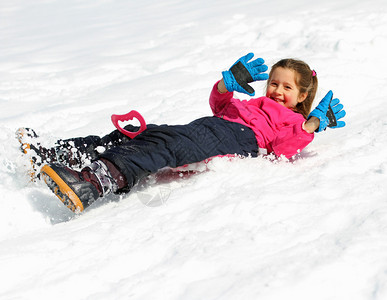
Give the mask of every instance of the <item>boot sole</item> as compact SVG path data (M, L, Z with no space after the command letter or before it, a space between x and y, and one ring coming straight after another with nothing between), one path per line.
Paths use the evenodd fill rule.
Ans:
M80 199L66 182L48 165L44 165L41 169L40 173L42 178L54 194L60 199L63 204L75 213L83 212L84 207Z

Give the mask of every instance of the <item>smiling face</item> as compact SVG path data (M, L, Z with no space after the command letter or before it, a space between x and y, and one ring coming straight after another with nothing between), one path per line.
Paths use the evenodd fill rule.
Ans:
M299 89L296 83L296 75L297 73L293 70L280 67L276 67L273 71L269 80L266 93L266 97L270 98L280 104L290 109L295 108L297 104L304 101L307 97L307 93L300 93Z

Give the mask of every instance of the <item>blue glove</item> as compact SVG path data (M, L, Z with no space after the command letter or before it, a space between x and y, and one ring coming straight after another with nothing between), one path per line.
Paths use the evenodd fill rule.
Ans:
M254 55L253 53L250 53L236 61L234 65L227 71L222 72L222 74L226 87L229 92L236 91L247 94L251 96L255 96L255 91L248 83L259 80L268 80L268 74L263 72L267 71L268 67L264 63L264 61L261 57L248 63L248 61L252 59Z
M340 128L346 125L344 121L338 121L343 118L347 114L343 108L344 106L340 103L339 99L336 98L332 100L333 96L333 92L329 91L326 95L320 102L316 108L309 114L308 119L313 116L316 117L320 120L320 124L316 132L320 132L326 129L326 127L335 128Z

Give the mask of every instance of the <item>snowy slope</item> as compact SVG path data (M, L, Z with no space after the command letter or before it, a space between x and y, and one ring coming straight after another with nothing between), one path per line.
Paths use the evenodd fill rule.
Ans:
M0 299L322 299L387 299L387 113L386 98L387 2L381 0L361 1L353 0L314 2L303 0L288 1L216 0L179 1L61 0L16 0L0 2ZM132 109L139 110L149 123L181 124L209 114L208 95L220 72L230 66L236 59L251 51L266 59L269 65L284 57L295 57L307 61L317 72L320 84L318 99L331 88L345 105L347 126L340 130L329 130L316 136L314 142L292 163L283 161L275 162L262 158L238 160L216 159L209 164L209 172L185 179L150 185L142 191L98 202L80 216L73 216L42 183L29 184L14 132L20 125L35 128L47 145L58 139L93 134L102 135L113 130L109 115L125 113ZM264 92L264 83L254 83L258 95ZM154 200L152 205L143 205L149 198Z

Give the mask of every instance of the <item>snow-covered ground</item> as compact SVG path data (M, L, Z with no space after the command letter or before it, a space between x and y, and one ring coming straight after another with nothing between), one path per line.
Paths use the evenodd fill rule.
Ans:
M1 0L0 8L0 299L289 299L326 300L387 299L387 58L387 2L383 0L272 1L234 0L164 0L121 1L117 0ZM213 84L236 59L251 51L266 59L269 66L284 56L306 60L317 72L320 85L317 102L330 88L345 106L347 126L340 130L329 130L320 134L293 163L262 158L237 160L215 159L209 165L209 171L189 178L149 185L139 192L98 202L83 214L75 216L41 183L29 184L14 132L20 126L33 127L48 145L57 139L93 134L102 135L113 130L109 115L125 113L133 109L140 111L149 123L181 124L209 114L208 97ZM264 93L264 83L254 83L257 95ZM152 205L143 205L149 199L154 200Z

